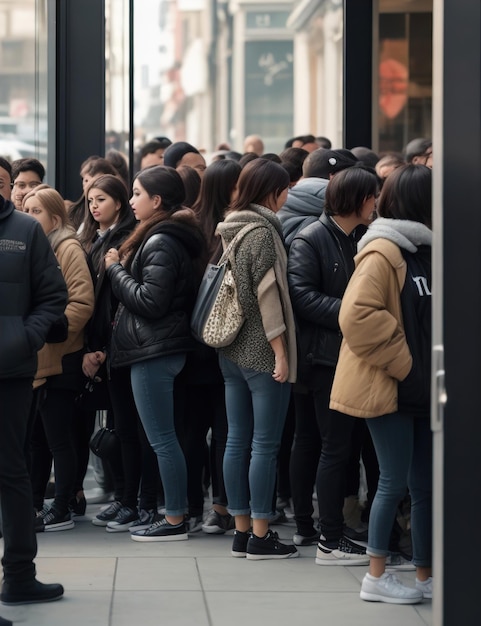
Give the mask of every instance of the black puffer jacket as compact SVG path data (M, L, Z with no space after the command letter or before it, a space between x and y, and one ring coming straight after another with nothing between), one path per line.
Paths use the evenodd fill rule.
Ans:
M338 320L338 316L342 297L354 269L353 257L356 253L356 242L358 237L365 232L365 228L359 227L349 236L345 235L326 214L322 214L318 221L308 226L294 238L290 248L288 264L288 276L291 299L296 319L298 334L298 382L305 382L308 377L310 367L317 365L336 367L342 337Z
M128 271L119 264L111 265L107 271L114 295L120 302L114 323L111 347L111 363L114 368L161 356L192 350L196 347L190 331L190 319L200 279L196 261L204 251L204 239L192 211L185 209L174 214L173 218L159 225L138 250Z
M37 367L37 352L43 345L51 325L61 317L67 303L67 288L52 248L39 223L29 215L16 211L14 205L0 196L0 378L34 377Z
M112 329L112 324L118 304L117 299L113 296L109 280L104 268L104 257L109 248L118 248L130 234L136 224L135 219L125 224L120 224L107 233L101 238L95 241L88 255L87 260L94 284L95 290L95 305L94 312L86 330L86 343L87 351L103 350L110 345L110 340Z

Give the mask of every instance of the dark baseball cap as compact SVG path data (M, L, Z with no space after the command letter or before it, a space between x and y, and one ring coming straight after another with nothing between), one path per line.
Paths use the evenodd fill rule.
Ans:
M329 150L321 148L311 153L304 161L303 170L304 177L318 177L328 179L334 174L354 165L360 161L357 158L350 150L344 149Z

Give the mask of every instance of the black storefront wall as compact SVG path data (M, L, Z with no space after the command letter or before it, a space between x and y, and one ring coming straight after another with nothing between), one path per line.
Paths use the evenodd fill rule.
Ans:
M373 0L344 0L344 32L343 97L343 147L350 149L357 146L372 147L372 112L373 108L372 95L373 34Z
M66 199L75 200L80 196L82 191L79 170L81 162L94 153L101 156L105 155L105 4L103 0L57 0L56 5L56 145L56 154L55 173L56 187Z
M444 64L443 89L443 160L444 296L444 337L447 403L445 409L444 448L444 516L443 563L444 567L443 626L472 626L480 624L479 595L481 588L481 536L478 525L481 518L481 404L479 392L481 375L481 175L481 3L470 0L435 0L434 11L444 9L444 33L435 32L435 37L443 36ZM434 144L434 164L437 157Z

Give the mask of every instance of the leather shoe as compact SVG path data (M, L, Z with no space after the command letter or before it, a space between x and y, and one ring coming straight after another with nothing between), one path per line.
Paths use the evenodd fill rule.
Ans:
M34 579L33 580L14 583L15 582L4 582L0 596L0 601L5 605L19 605L54 601L62 598L65 590L61 584L44 584Z
M13 626L13 624L11 621L4 618L0 616L0 626Z

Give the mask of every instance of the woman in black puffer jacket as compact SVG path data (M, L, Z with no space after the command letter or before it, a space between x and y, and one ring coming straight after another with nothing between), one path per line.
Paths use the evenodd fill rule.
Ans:
M196 346L190 332L190 317L204 264L205 248L204 238L192 211L182 206L185 194L182 178L172 167L156 166L139 172L133 184L133 195L130 202L139 224L119 250L109 249L105 262L112 289L120 304L115 318L111 346L111 362L113 367L130 366L132 386L136 406L149 441L157 455L161 478L164 485L166 516L146 529L132 532L132 539L139 541L167 541L187 539L184 517L187 493L185 460L175 432L173 394L174 379L184 366L186 354Z

